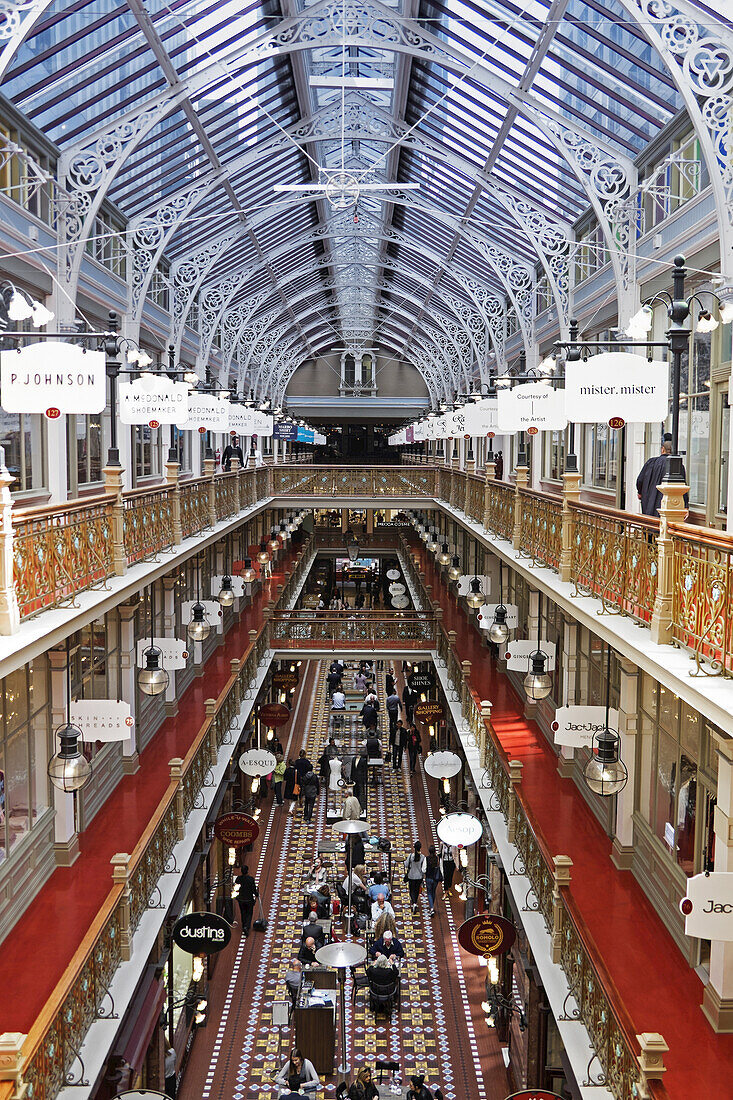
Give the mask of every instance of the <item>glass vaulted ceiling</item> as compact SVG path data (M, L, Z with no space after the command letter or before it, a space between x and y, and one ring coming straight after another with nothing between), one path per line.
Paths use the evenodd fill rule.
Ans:
M621 4L611 0L382 0L381 11L412 19L450 56L427 58L366 41L357 3L295 0L248 4L233 0L126 0L58 0L43 13L6 72L1 89L63 150L87 146L149 104L168 97L169 107L114 174L106 196L129 218L144 217L203 181L212 183L167 244L167 259L175 263L228 234L233 238L208 272L204 289L238 272L243 273L228 309L267 293L261 308L297 344L302 357L337 347L381 347L418 362L461 311L474 309L469 282L503 297L506 288L486 248L530 269L537 266L536 247L507 209L506 197L522 200L561 226L569 226L589 205L581 183L533 112L520 109L527 98L606 147L634 158L681 107L681 102L660 60ZM332 177L338 171L363 180L419 184L418 191L362 191L355 207L335 210L323 193L275 193L276 184L300 184ZM316 13L320 19L303 50L246 52L285 20L308 20ZM315 115L322 120L316 135L296 133L298 122Z

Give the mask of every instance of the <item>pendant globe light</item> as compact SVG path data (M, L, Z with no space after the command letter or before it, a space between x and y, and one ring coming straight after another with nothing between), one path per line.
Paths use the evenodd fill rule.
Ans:
M91 763L85 758L79 747L79 743L83 740L83 733L79 728L71 724L70 718L71 696L71 671L69 638L66 642L67 672L67 722L55 731L55 737L59 737L60 747L48 762L47 772L51 783L58 789L67 793L72 793L83 788L91 777L92 771Z
M474 576L470 583L470 591L466 598L466 602L469 608L473 610L478 610L483 604L485 599L480 580L478 576L478 543L474 542Z
M259 547L259 551L257 555L257 559L258 563L264 565L268 563L270 558L265 541L261 541Z
M138 684L142 692L149 696L157 696L165 691L169 683L169 674L162 666L162 650L155 645L154 638L155 609L154 594L154 583L151 583L149 591L150 615L150 646L146 648L143 655L145 659L145 667L138 672Z
M454 555L452 559L450 567L448 571L448 576L451 581L458 581L461 575L460 560L458 556Z
M435 554L439 547L436 535L437 533L434 528L431 528L428 541L426 545L426 548L430 554L431 553Z
M254 570L251 558L247 557L244 560L244 569L241 575L244 582L247 583L253 583L257 578L257 572Z
M197 556L196 561L196 576L197 598L192 607L191 614L191 619L187 626L187 632L190 639L195 642L202 642L209 637L211 630L211 626L205 615L205 610L200 601L199 572L199 562Z
M280 548L280 543L278 537L278 529L276 525L271 528L271 536L268 545L269 550L273 553L277 552Z
M491 642L497 645L505 644L508 640L510 632L507 623L507 609L503 602L503 578L502 563L500 559L499 564L499 575L500 601L496 608L493 620L489 628L488 635Z
M448 542L443 542L441 547L440 552L437 556L437 561L440 566L449 566L451 562L451 556L449 552Z
M230 607L234 605L235 595L232 585L232 578L228 570L223 577L220 591L217 598L219 603L222 607ZM227 545L227 558L229 549Z
M609 797L619 793L626 785L628 778L628 771L625 764L620 758L620 739L618 733L610 728L610 695L611 647L607 645L607 669L604 728L593 736L592 745L592 754L584 769L584 780L590 790L603 797Z
M527 696L531 701L540 701L548 696L552 688L552 681L546 670L547 655L540 649L541 611L541 593L538 593L538 626L537 649L530 655L531 667L524 679L523 685Z

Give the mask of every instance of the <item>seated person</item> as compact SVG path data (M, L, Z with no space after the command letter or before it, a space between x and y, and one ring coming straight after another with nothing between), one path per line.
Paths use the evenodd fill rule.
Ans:
M316 1091L320 1084L319 1078L311 1061L305 1058L298 1048L293 1048L290 1055L281 1068L275 1080L276 1084L283 1088L290 1085L291 1078L296 1077L301 1088L308 1092Z
M280 1100L297 1100L298 1097L302 1097L305 1095L300 1088L300 1077L296 1074L292 1074L288 1079L288 1090L290 1091L280 1093Z
M391 959L400 959L405 957L404 949L401 943L396 937L391 930L385 929L381 937L375 940L370 951L370 955L375 960L381 956Z
M367 730L366 749L366 755L369 760L382 758L382 749L380 740L376 733L375 729L371 728Z
M307 920L311 912L315 912L318 919L326 919L330 914L330 897L325 894L325 888L320 894L313 892L304 901L302 916L304 921Z
M365 889L357 886L352 889L352 902L357 912L367 916L370 914L370 901Z
M388 912L383 912L373 926L373 934L375 939L383 937L386 931L390 931L395 937L397 932L395 919Z
M371 917L373 922L376 922L383 913L387 913L394 918L395 914L392 906L386 899L384 891L381 891L371 906Z
M312 936L308 936L302 944L298 953L298 960L305 965L314 965L316 962L316 951L317 949L315 940Z
M316 950L325 944L325 934L323 929L317 922L317 917L315 913L311 912L308 918L302 925L302 934L301 938L303 942L310 936L316 941Z
M382 873L377 873L374 877L374 881L368 890L372 902L377 901L379 894L383 894L388 901L391 896L391 889L388 883L386 874Z
M366 890L364 879L358 874L359 868L356 867L352 869L352 886L354 889L359 888L362 890ZM345 875L342 882L342 887L347 894L349 885L348 878L348 865L343 865L340 872ZM364 873L364 877L366 877L366 873L362 865L361 869Z
M431 1092L424 1083L425 1080L424 1075L415 1075L410 1078L411 1086L408 1090L407 1095L407 1100L439 1100L443 1100L443 1095L440 1089L436 1088L435 1093Z
M333 694L331 700L331 708L334 710L341 710L345 709L345 695L339 687Z
M313 888L313 892L317 897L321 892L322 888L327 882L327 871L321 858L317 857L310 872L310 876Z
M377 959L367 968L366 973L370 987L375 992L386 992L391 989L395 989L399 982L399 976L397 971L389 959L382 955Z
M291 1001L292 1007L295 1007L300 989L302 974L302 964L298 958L291 960L290 969L286 977L285 982Z
M378 1100L379 1096L379 1092L372 1080L372 1074L369 1068L365 1067L359 1070L356 1080L349 1087L347 1095L349 1100Z

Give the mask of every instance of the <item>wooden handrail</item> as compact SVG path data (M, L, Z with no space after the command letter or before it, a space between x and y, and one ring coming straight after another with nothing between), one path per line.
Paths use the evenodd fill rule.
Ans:
M91 497L78 498L65 504L27 508L12 509L11 514L14 526L30 520L52 518L59 515L66 515L87 510L96 507L114 502L117 498L114 493L104 493Z
M606 506L576 501L569 501L571 510L593 515L598 515L613 520L637 526L645 526L653 530L658 531L660 523L659 518L610 508Z
M156 485L125 491L122 493L123 501L132 500L152 495L161 495L166 493L171 489L171 485L165 482Z
M672 535L682 540L695 543L733 554L733 535L718 530L685 523L669 523L669 530Z

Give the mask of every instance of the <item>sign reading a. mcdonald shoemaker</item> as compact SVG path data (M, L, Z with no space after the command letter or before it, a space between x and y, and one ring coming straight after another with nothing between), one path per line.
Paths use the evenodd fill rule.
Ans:
M516 938L516 930L514 925L502 916L484 913L473 917L463 922L458 930L458 939L461 946L471 954L484 957L505 954L510 950Z
M204 912L196 912L181 917L173 926L172 939L180 948L194 955L216 953L226 947L231 938L231 925L222 917L214 913Z
M214 834L221 842L231 847L251 844L259 834L259 827L256 821L248 815L240 812L231 812L219 816L214 824Z
M415 707L413 713L415 718L425 723L435 723L443 718L443 707L439 702L430 700L418 703Z

